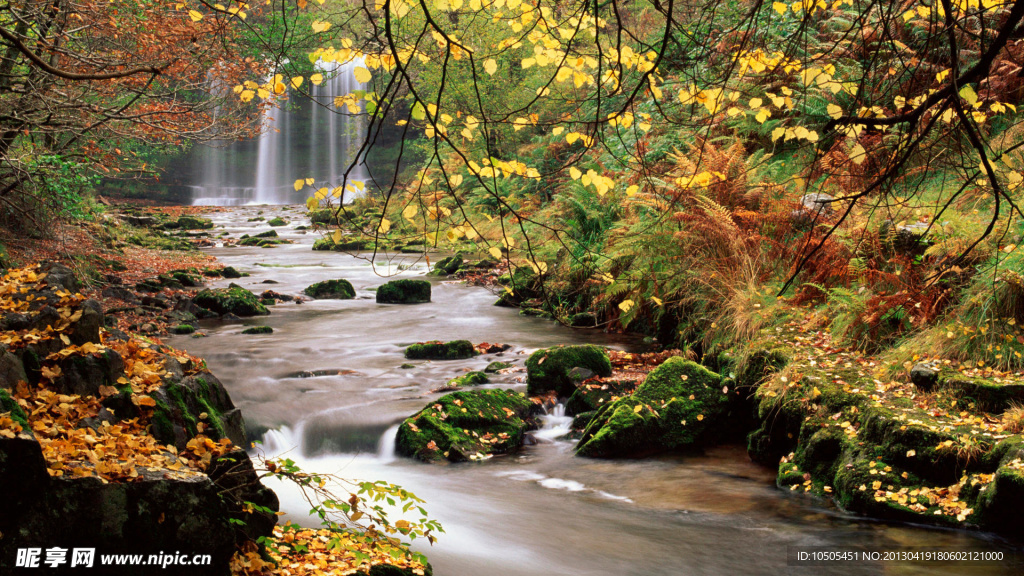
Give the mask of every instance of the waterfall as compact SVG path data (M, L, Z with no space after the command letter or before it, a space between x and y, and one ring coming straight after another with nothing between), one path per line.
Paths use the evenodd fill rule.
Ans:
M571 430L571 425L573 420L573 416L566 416L564 404L559 403L549 410L545 409L546 413L540 416L541 424L541 428L531 433L535 438L542 441L552 441L568 434Z
M197 147L201 169L200 181L192 187L192 205L301 204L311 195L309 186L296 192L293 183L299 178L316 178L313 188L350 185L354 182L366 183L367 175L362 159L356 157L367 131L365 115L350 113L345 106L335 107L334 98L366 88L353 76L354 67L363 65L362 59L358 58L344 63L317 63L324 80L318 87L307 80L308 98L297 97L283 98L262 109L262 134L255 140L229 143L219 142ZM345 193L345 201L350 202L357 194Z

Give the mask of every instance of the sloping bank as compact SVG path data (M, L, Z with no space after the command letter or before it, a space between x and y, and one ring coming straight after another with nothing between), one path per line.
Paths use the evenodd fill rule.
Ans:
M611 363L606 352L594 346L568 346L539 350L528 359L528 396L560 396L575 419L578 456L608 458L641 457L657 453L689 451L724 441L746 439L751 459L778 468L778 488L830 499L846 510L885 519L977 528L1020 535L1024 527L1013 518L1024 503L1024 442L1019 429L1003 418L1003 413L1024 400L1024 382L993 377L985 378L949 368L930 384L887 377L878 361L833 347L827 334L805 331L795 323L763 335L762 340L717 358L714 366L704 366L679 355L665 359L654 354L654 369L639 369L633 354L614 353ZM521 445L524 431L536 426L531 417L538 405L515 391L480 390L455 392L432 402L400 426L397 451L426 461L479 459L513 451Z
M47 551L57 549L58 569L75 573L73 549L94 549L92 565L103 574L240 574L257 565L261 574L274 569L255 542L264 537L278 549L277 496L263 485L246 452L243 418L218 380L198 358L141 337L107 328L101 305L78 294L80 287L69 269L54 264L5 271L0 284L0 573L14 572L17 563L32 565L25 551L39 548L35 566L46 567ZM111 555L133 555L141 564L119 568L102 562ZM404 575L413 571L366 564L372 575L382 567ZM158 563L171 565L150 566L150 555L158 556Z

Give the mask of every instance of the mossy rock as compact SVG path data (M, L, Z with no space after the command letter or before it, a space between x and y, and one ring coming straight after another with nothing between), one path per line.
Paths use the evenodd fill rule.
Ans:
M477 355L477 351L469 340L458 340L448 342L434 341L414 344L405 349L405 357L409 359L448 360L453 360L470 358Z
M376 294L376 301L379 303L394 303L405 304L426 303L431 301L431 286L430 282L424 280L408 279L401 279L388 282L378 288Z
M353 286L348 280L342 279L333 279L316 283L304 289L304 293L308 296L318 299L351 299L355 297L355 291Z
M279 237L278 233L274 230L270 230L268 231L262 232L253 236L253 237L258 238L275 238Z
M273 227L285 226L289 222L279 217L275 217L268 221L267 224Z
M947 389L956 397L974 402L979 409L994 413L1001 413L1014 404L1024 405L1024 383L1017 382L1005 383L998 382L991 378L970 377L958 373L948 377L940 377L939 387Z
M611 380L601 382L600 385L587 385L578 387L567 400L565 407L567 415L573 415L596 411L614 399L626 396L632 393L636 387L636 383L632 381L616 381Z
M992 482L979 491L978 504L979 519L984 527L1019 536L1024 535L1024 525L1020 520L1020 511L1024 509L1024 464L1024 436L1018 435L1001 441L996 449L1004 454Z
M483 372L477 371L473 371L461 376L450 379L447 383L448 386L469 386L489 383L489 377Z
M573 327L597 327L597 317L592 313L584 312L575 314L569 317L569 325Z
M374 244L372 239L349 235L341 238L339 242L335 242L331 237L317 239L314 243L313 250L320 251L354 251L367 250L372 248Z
M532 396L554 390L559 396L568 397L576 390L575 383L568 373L575 367L587 369L602 377L612 376L612 369L609 357L605 350L595 345L578 345L555 347L536 351L526 360L527 374L527 393Z
M680 450L704 445L717 438L721 429L729 426L726 418L731 401L729 390L724 389L721 376L696 363L676 356L667 360L649 374L633 395L609 403L601 407L585 430L576 450L579 455L595 457L633 457L656 452Z
M490 363L485 367L484 372L487 373L496 373L501 370L511 368L513 364L505 362L499 361L495 361Z
M334 210L326 208L320 208L308 212L307 215L311 222L315 224L329 224L336 221Z
M226 266L219 271L221 276L224 278L231 279L239 278L243 277L243 274L233 267L229 266Z
M184 230L207 229L211 229L215 226L210 219L191 216L182 216L177 219L175 227Z
M269 326L253 326L242 330L241 334L269 334L274 332L273 328Z
M11 419L22 426L26 430L30 430L29 424L27 420L27 415L16 401L7 390L0 388L0 413L4 413L9 412Z
M195 327L189 324L180 324L169 329L171 333L181 335L194 333L197 329Z
M453 255L437 262L429 274L433 276L446 276L456 273L463 262L463 258L458 255Z
M464 461L488 455L515 452L522 444L525 432L536 427L536 422L532 416L537 407L522 394L511 390L475 390L455 392L444 396L429 404L417 414L407 419L400 425L396 440L396 453L426 461Z
M194 297L193 301L196 305L221 315L230 313L242 317L265 315L270 313L260 301L257 295L236 284L232 283L228 288L202 290Z

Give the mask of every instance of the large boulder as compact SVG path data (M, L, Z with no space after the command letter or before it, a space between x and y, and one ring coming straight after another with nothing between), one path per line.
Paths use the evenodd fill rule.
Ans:
M511 390L472 390L448 394L431 403L401 424L396 439L396 452L401 455L415 457L424 461L449 461L456 462L513 452L522 445L525 432L536 427L537 423L532 417L537 406L522 394Z
M379 303L389 303L410 304L431 302L431 286L430 282L424 280L406 279L400 279L387 282L378 288L376 294L376 301Z
M474 357L478 353L472 344L467 340L458 340L447 342L433 341L414 344L405 349L405 357L409 359L448 360L464 359Z
M175 445L180 449L185 447L189 439L200 433L215 439L228 438L237 446L246 446L246 434L241 413L234 405L220 381L210 371L182 378L173 378L150 395L156 402L152 418L151 434L163 443Z
M316 299L351 299L355 297L355 291L353 286L348 280L342 279L333 279L315 283L304 290L306 295Z
M453 274L459 270L463 263L463 258L459 255L454 255L438 261L428 275L437 276L445 276Z
M592 371L596 376L607 377L612 375L610 359L604 349L594 345L580 345L555 347L536 351L526 360L527 376L527 394L538 395L554 390L559 396L568 397L576 390L576 384L570 373L575 368L582 368Z
M679 357L674 357L667 360L648 375L646 379L631 396L620 398L601 407L586 428L576 448L578 455L597 457L628 457L700 446L715 438L722 428L731 403L731 389L719 375L698 364Z
M250 291L233 283L228 288L212 289L207 289L200 292L193 298L193 302L201 307L221 315L232 314L240 317L244 317L269 314L267 308L260 302L259 297Z

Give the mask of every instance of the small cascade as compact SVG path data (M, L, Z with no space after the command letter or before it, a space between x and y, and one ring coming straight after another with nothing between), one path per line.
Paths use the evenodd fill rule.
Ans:
M383 463L391 462L395 460L395 444L400 424L395 424L387 429L380 439L377 455L379 460Z
M308 83L308 97L283 98L262 110L262 133L258 139L240 142L217 142L197 147L196 155L201 167L199 182L192 186L192 205L302 204L310 194L309 186L295 191L294 182L299 178L316 177L313 188L347 186L345 201L349 202L363 192L367 179L366 170L358 154L366 133L366 119L361 110L335 105L335 99L366 88L354 76L354 68L363 64L362 58L342 63L317 63L325 79L319 86Z
M542 423L541 428L531 433L535 438L542 441L553 441L566 435L571 431L571 424L574 418L566 415L564 404L560 403L549 409L546 409L546 413L539 417Z
M262 450L266 457L274 457L288 452L292 452L298 455L302 455L303 435L302 424L300 423L294 430L290 427L284 426L279 429L268 430L264 435L262 439Z

